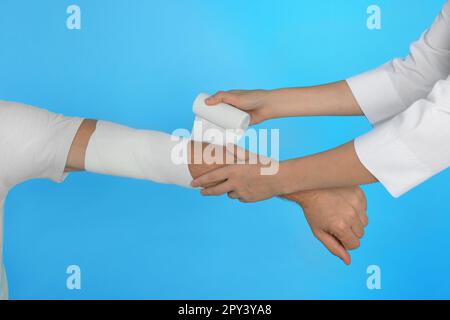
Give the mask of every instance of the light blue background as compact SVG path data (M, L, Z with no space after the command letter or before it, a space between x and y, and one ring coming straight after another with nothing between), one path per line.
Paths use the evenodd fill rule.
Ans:
M13 299L36 298L77 299L82 298L221 299L404 298L450 298L450 257L448 184L450 173L444 172L398 200L392 199L380 185L367 187L370 223L361 249L353 253L353 264L348 268L326 251L312 236L301 211L293 204L276 199L247 206L224 197L204 199L195 191L145 182L88 174L73 174L61 185L46 181L30 181L12 190L6 204L5 257L10 283L10 295ZM237 88L269 88L318 84L342 79L374 67L396 56L406 55L409 46L431 23L443 4L443 0L401 0L243 1L237 0L207 1L81 0L74 2L82 8L82 31L69 31L65 26L69 1L34 1L0 0L0 99L24 102L69 115L106 119L137 127L169 132L178 127L189 128L192 122L191 103L198 92ZM370 129L365 118L328 118L278 119L260 126L281 129L281 159L305 155L338 145ZM382 31L369 31L366 27L366 9L372 2L382 7ZM366 287L366 267L373 263L382 267L382 291L369 291ZM66 266L78 264L82 270L82 291L66 290Z

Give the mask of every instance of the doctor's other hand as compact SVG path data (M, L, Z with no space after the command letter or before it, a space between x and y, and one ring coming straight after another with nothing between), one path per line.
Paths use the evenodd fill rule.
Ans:
M302 192L285 196L288 199L297 202L303 209L306 218L315 237L333 254L341 259L345 264L350 265L351 259L348 250L353 250L359 248L361 239L364 235L364 228L368 226L367 203L365 195L362 189L358 187L347 187L345 188L339 188L318 190Z
M264 90L233 90L229 91L220 91L211 96L207 99L205 101L207 105L212 106L222 103L229 104L250 114L251 120L251 124L257 124L270 119L274 117L273 112L274 108L270 100L270 91Z
M260 155L254 154L234 145L229 145L226 150L227 154L234 159L234 163L211 171L199 177L192 181L191 186L195 188L204 188L201 192L203 196L218 196L226 194L231 198L247 203L265 200L284 193L283 190L283 181L280 177L279 171L280 165L276 160Z

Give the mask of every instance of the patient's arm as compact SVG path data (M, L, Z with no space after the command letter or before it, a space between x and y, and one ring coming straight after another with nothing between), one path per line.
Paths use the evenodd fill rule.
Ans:
M300 192L287 195L282 197L299 204L302 208L314 234L327 248L330 252L342 259L346 264L350 264L350 257L347 251L359 247L361 238L364 233L364 228L367 224L366 203L363 191L357 187L341 188ZM188 169L191 176L195 178L214 170L225 166L228 160L226 151L221 147L191 141L188 146L189 162ZM84 120L75 137L67 160L66 171L77 171L85 169L85 157L89 142L96 129L97 122L93 120ZM214 162L204 158L209 155L213 156ZM140 150L131 150L135 152Z
M75 171L80 171L85 169L85 155L89 140L95 130L97 122L96 120L87 119L82 122L75 136L70 149L66 165L66 172Z
M96 130L97 120L86 119L81 124L75 136L70 149L67 161L66 168L66 172L77 171L81 171L85 170L85 165L86 151L91 137ZM225 156L225 152L222 153L224 156L215 163L205 164L207 163L199 163L195 164L194 162L200 162L195 159L200 159L203 157L204 151L208 146L208 144L190 142L188 150L190 158L188 168L193 178L198 177L208 172L221 167L225 165ZM212 150L213 155L214 157L214 150Z

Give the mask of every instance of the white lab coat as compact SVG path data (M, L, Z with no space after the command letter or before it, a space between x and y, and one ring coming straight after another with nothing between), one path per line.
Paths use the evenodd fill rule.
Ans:
M373 130L355 140L355 146L357 154L363 164L386 188L395 197L397 197L450 166L450 1L446 2L440 14L436 19L430 29L425 32L418 41L411 45L410 54L404 59L396 59L376 69L346 80L355 97L367 118L374 126Z

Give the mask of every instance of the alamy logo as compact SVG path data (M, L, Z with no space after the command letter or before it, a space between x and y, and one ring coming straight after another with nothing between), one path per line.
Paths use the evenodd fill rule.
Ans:
M380 290L381 288L381 268L377 265L371 265L369 266L368 266L366 271L369 276L366 282L367 288L370 290Z
M382 26L381 21L381 9L379 6L375 5L370 5L367 9L367 13L369 16L367 19L367 28L370 30L381 30Z
M240 130L230 129L221 130L214 128L206 128L204 131L200 121L199 126L194 125L195 130L192 134L193 141L201 141L210 143L205 147L200 143L194 144L193 153L193 159L188 159L184 156L189 154L186 144L181 137L190 137L191 133L186 129L181 128L173 131L171 137L172 141L177 142L173 147L171 151L171 160L174 165L187 164L257 164L261 165L260 170L260 175L274 175L278 173L279 167L279 158L280 136L279 129L257 129L251 128L243 132L237 132ZM249 147L249 149L257 151L257 154L248 151L240 147L236 147L239 140Z
M66 286L68 290L81 290L81 268L77 265L71 265L67 267L66 272L69 275L66 281Z
M66 25L69 30L81 30L81 10L79 6L75 5L71 5L67 8L66 13L70 15L69 16L66 21Z

